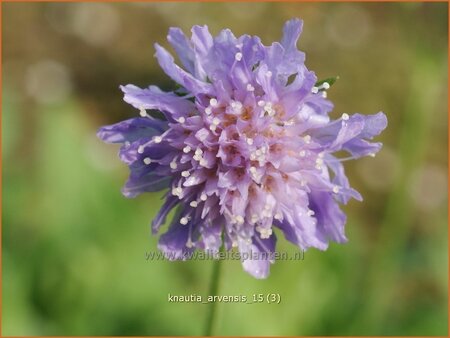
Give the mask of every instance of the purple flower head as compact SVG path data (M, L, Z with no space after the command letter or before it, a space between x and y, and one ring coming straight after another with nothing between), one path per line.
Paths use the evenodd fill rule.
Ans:
M350 198L362 199L359 193L350 187L341 161L375 155L383 145L369 141L387 126L386 116L380 112L374 115L344 114L337 120L331 120L329 114L334 105L325 97L330 84L326 82L318 83L315 74L304 66L305 55L295 47L302 30L302 21L294 19L285 24L281 41L265 47L258 37L246 35L236 38L228 28L213 38L205 26L194 26L189 40L179 28L170 28L168 40L178 55L182 67L178 66L169 52L155 43L157 60L164 71L180 88L173 92L164 92L154 86L142 89L132 85L122 86L124 100L139 110L141 116L100 128L98 135L105 142L122 144L119 157L130 167L130 176L122 191L127 198L168 188L164 203L152 224L153 233L157 233L172 209L178 209L168 229L160 238L158 247L171 259L184 259L195 249L216 253L223 244L226 250L236 247L243 256L252 257L242 261L245 271L258 278L267 278L277 240L273 228L280 229L285 238L304 250L312 246L325 251L330 241L342 243L347 241L344 230L346 217L338 205L347 203ZM156 119L148 114L146 110L159 110L167 120ZM347 152L345 159L333 156L337 152Z

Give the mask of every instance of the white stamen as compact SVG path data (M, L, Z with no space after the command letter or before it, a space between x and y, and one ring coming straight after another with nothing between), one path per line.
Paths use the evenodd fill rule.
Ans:
M277 220L281 220L282 218L282 213L278 212L274 215L274 218Z
M264 74L268 77L271 77L272 76L272 72L270 71L268 71Z
M312 216L316 213L312 210L308 210L307 213L308 216Z
M183 217L180 219L180 223L183 225L186 225L187 224L189 220L188 217Z
M186 121L185 117L180 117L178 120L178 122L182 124L186 122Z
M200 200L205 201L207 200L207 195L204 193L202 193L200 197Z
M173 160L170 164L170 168L174 170L177 169L177 163L174 161Z
M322 91L321 94L323 98L327 98L327 92L326 91Z
M212 108L210 107L206 107L205 109L205 113L208 115L210 115L212 112Z
M191 147L187 145L187 146L184 147L183 150L184 153L188 153L193 149Z
M324 152L320 152L318 155L319 158L323 159L325 155Z
M172 190L172 195L176 196L180 196L182 193L182 188L178 187L174 188Z
M191 201L190 204L191 207L196 208L198 206L198 202L196 201Z
M285 126L290 126L294 124L296 122L292 119L289 120L285 122L284 123Z
M235 54L235 57L236 61L241 61L242 57L243 57L242 53L239 52Z
M314 86L311 91L313 94L317 94L319 90L319 88Z
M238 110L242 109L242 103L239 101L232 101L231 104L230 104L233 109Z
M259 107L261 107L265 106L266 102L262 100L259 100L261 101L257 101L259 102L257 103Z
M247 141L246 141L248 145L252 145L253 143L253 139L251 138L247 138Z
M218 104L218 103L217 99L213 98L210 99L210 104L212 107L216 107Z
M143 108L141 108L140 111L140 116L145 117L147 117L147 113L145 109Z
M343 113L342 116L342 120L346 120L345 121L349 119L349 115L347 113Z
M374 153L369 153L368 155L371 157L375 157L377 155Z
M306 151L305 150L301 150L299 153L300 158L301 157L305 157L306 155Z
M217 126L215 125L210 125L209 128L211 131L215 131L217 128Z
M259 217L257 214L252 214L251 219L251 223L256 223L258 221Z
M206 159L202 158L201 158L199 162L200 166L206 166L207 164L207 163Z
M269 116L274 116L276 112L272 107L272 103L268 102L270 103L266 103L265 107L264 105L264 110L267 112Z
M262 212L262 216L265 218L269 218L273 215L272 214L270 210L263 210Z
M322 87L326 90L330 88L330 84L328 82L324 82L322 85Z
M247 84L247 88L246 86L247 91L252 92L256 89L250 84Z
M303 137L304 142L308 144L309 144L311 140L311 136L309 135L307 135Z
M244 218L240 215L239 215L235 217L235 219L237 223L238 224L240 225L244 223Z
M162 137L160 136L155 136L153 139L154 142L157 143L161 143L162 141Z
M335 194L339 193L340 189L339 187L335 185L332 190L334 194L335 192Z
M144 164L148 165L152 162L150 158L149 157L145 157L147 158L144 158L143 163L144 161Z
M274 116L276 112L273 108L271 102L269 102L264 105L264 109L268 114L270 116Z
M237 241L233 241L232 243L232 247L237 247L238 246L238 242Z
M220 119L216 117L215 116L212 122L213 125L217 125L216 126L220 124Z
M188 248L192 248L194 244L191 240L190 237L186 243L186 247Z
M272 233L272 229L267 229L260 226L258 226L255 228L259 233L260 231L260 237L263 239L269 238L270 237Z
M137 152L141 154L144 152L145 148L145 147L141 145L140 147L139 145Z
M182 176L186 178L190 176L190 172L186 170L187 171L183 171L181 174Z
M195 152L195 156L194 154L193 159L200 162L203 158L202 157L203 151L199 148L197 148Z

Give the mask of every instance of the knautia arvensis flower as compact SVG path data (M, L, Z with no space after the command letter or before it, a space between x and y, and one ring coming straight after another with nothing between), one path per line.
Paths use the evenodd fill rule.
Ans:
M341 161L375 155L382 145L368 141L387 127L387 119L382 112L373 115L345 114L333 121L328 116L334 105L326 98L329 82L318 83L315 74L305 67L305 54L296 48L303 22L295 18L285 24L281 41L265 47L258 37L246 35L236 38L228 28L213 38L205 26L193 26L191 40L178 28L170 28L168 39L184 68L179 67L166 49L155 43L156 57L162 69L179 86L174 92L164 92L154 86L142 89L132 85L121 86L125 101L140 111L141 116L99 129L98 136L105 142L122 144L119 158L130 167L130 175L122 193L127 197L168 188L164 203L152 223L153 233L158 233L171 209L179 207L168 229L160 238L158 247L170 259L184 259L194 250L199 249L214 253L223 245L227 251L234 247L252 259L243 260L243 269L258 278L267 278L276 242L274 228L280 229L286 239L303 249L311 247L326 250L329 241L342 243L347 241L344 231L346 217L338 205L348 203L350 198L361 200L360 194L350 187ZM165 120L152 117L147 110L158 110L164 114ZM336 151L350 154L344 158L335 157Z

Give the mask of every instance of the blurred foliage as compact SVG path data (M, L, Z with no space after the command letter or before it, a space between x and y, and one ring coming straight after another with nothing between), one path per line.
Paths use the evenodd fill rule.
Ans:
M282 23L293 16L306 20L299 46L307 53L307 64L321 78L341 76L328 95L335 103L335 116L347 112L375 113L381 109L388 115L389 127L379 139L386 145L377 157L345 164L352 184L366 199L343 207L348 215L347 233L350 240L347 245L331 245L328 252L308 251L303 262L278 261L265 281L256 280L244 273L238 261L225 261L220 295L251 295L255 293L281 293L281 304L221 304L219 335L448 335L447 153L447 73L447 3L285 3L3 3L3 60L2 143L3 147L2 292L2 335L201 335L207 309L206 305L167 303L167 293L182 295L207 293L212 261L166 262L145 260L145 252L156 249L157 238L151 236L147 226L161 204L162 192L128 200L119 193L128 171L117 159L115 147L102 144L94 137L97 127L138 114L123 102L117 86L129 83L144 86L154 83L166 89L172 86L152 58L154 41L167 46L165 39L169 26L178 26L188 31L193 24L207 24L214 35L227 26L238 35L245 33L260 35L266 44L279 39ZM294 251L293 246L280 239L280 250Z

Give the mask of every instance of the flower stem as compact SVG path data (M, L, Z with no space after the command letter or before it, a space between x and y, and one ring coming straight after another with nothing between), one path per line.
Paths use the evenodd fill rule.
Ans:
M207 314L207 318L205 330L205 336L212 336L215 332L217 325L217 318L218 302L212 301L209 306L209 310ZM220 276L221 272L221 259L217 259L213 264L213 268L209 291L208 297L209 296L215 297L218 293Z

